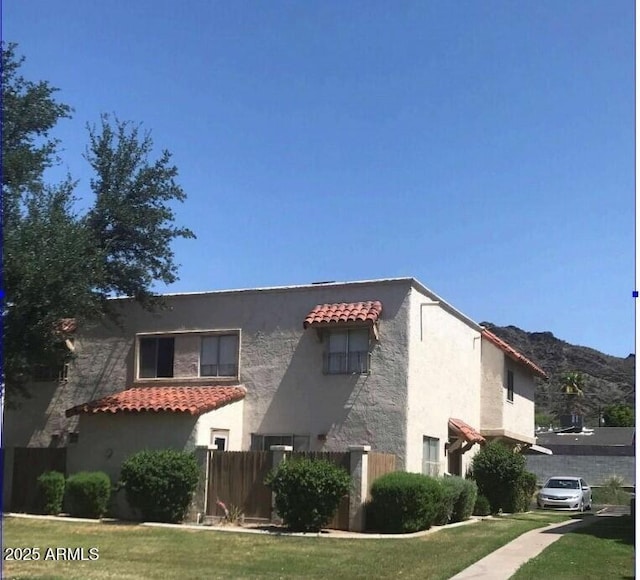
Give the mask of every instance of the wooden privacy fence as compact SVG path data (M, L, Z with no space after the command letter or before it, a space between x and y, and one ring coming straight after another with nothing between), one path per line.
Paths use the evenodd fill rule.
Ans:
M218 500L222 501L228 508L232 506L240 507L247 518L270 520L272 495L270 490L263 482L272 465L271 451L239 452L209 451L207 460L208 466L208 484L206 510L206 516L223 515L222 509L215 504Z
M207 451L206 466L205 515L220 517L224 515L222 508L215 502L222 501L228 509L231 505L240 508L247 519L270 521L274 521L273 499L270 489L263 483L267 473L281 461L304 457L314 460L326 460L342 467L351 474L354 484L351 494L343 498L336 514L327 527L337 529L348 530L363 525L354 523L355 519L361 518L364 503L368 497L373 479L390 471L395 471L395 455L380 453L370 453L366 446L355 447L347 452L293 452L287 446L274 446L273 451L249 451L243 452ZM367 461L363 462L362 456L366 456ZM366 464L366 469L363 474L363 468Z
M40 475L48 471L58 471L66 476L66 448L13 448L13 460L12 464L13 474L11 480L11 491L9 505L4 508L16 512L34 512L37 508L37 480ZM5 470L10 466L5 465Z
M392 454L388 454L375 452L370 452L368 455L368 466L367 489L367 500L370 500L370 493L373 482L379 477L387 473L396 471L396 456Z

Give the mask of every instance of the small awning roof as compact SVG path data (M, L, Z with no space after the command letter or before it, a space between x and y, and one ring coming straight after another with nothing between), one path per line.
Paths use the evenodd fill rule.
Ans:
M198 415L220 408L244 398L246 394L246 388L242 386L199 386L197 387L139 387L130 389L70 408L65 413L67 417L82 414L133 412L151 411L156 412L177 412Z
M311 326L315 327L351 323L368 323L372 324L378 321L382 310L382 303L376 300L363 302L322 304L317 305L308 313L302 325L305 329Z
M450 418L448 424L450 429L455 433L470 443L485 443L485 438L476 430L460 419Z

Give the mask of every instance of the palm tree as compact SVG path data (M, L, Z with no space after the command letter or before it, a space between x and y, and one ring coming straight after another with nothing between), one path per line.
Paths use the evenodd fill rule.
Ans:
M564 409L567 414L577 415L582 413L584 405L582 401L584 394L585 378L580 372L567 372L562 375L560 381L561 392L564 400Z

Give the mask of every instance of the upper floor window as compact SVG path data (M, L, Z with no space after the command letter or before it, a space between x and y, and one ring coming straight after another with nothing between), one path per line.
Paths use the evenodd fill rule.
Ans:
M513 403L514 399L514 374L512 370L507 370L507 400Z
M358 329L348 329L332 330L327 333L327 349L324 356L324 372L328 374L344 374L365 373L369 372L369 328L360 328Z
M208 336L203 336L201 340L200 371L200 376L226 377L231 376L237 376L238 372L238 351L239 335L235 334L224 334Z
M174 353L175 339L172 337L147 337L140 338L139 359L139 378L170 378L174 376Z

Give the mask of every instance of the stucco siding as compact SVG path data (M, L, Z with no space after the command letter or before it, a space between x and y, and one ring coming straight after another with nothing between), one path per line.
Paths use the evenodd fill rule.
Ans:
M68 434L77 430L78 416L66 418L65 410L76 405L125 389L133 380L133 339L116 326L103 327L91 326L83 329L83 334L76 336L74 357L69 363L68 380L61 383L34 383L29 386L30 398L22 400L18 409L5 409L4 428L4 440L6 445L43 447L67 445Z
M199 418L196 425L196 445L209 447L211 442L210 440L211 430L215 430L228 431L228 442L227 451L238 451L242 450L243 438L243 423L244 401L240 400L219 409L202 414Z
M520 365L505 355L503 351L485 339L482 339L482 379L481 398L482 402L481 423L481 430L487 432L503 431L523 440L533 441L534 435L534 396L535 386L532 374ZM507 395L507 370L513 371L514 391L513 401L509 401Z
M146 449L164 449L168 448L190 451L195 449L197 417L182 413L146 413L129 413L81 415L78 424L79 438L77 443L69 445L67 451L67 468L69 475L81 471L103 471L108 474L112 482L116 483L120 477L120 471L123 461L136 452ZM113 513L121 517L130 517L124 495L121 491L114 499Z
M252 433L308 435L311 449L342 450L353 444L369 444L376 450L397 453L403 462L406 431L408 344L408 297L411 279L262 290L235 291L171 296L166 297L166 308L154 313L146 312L130 300L115 300L113 305L121 314L121 326L81 326L76 336L76 355L70 366L68 382L60 386L48 385L36 392L36 403L7 417L6 426L12 440L6 444L50 446L54 432L62 435L56 444L65 445L68 432L80 431L80 439L85 439L77 417L65 418L65 409L135 386L244 384L248 388L243 410L242 449L249 449ZM310 310L319 303L354 302L380 299L383 304L379 340L372 345L370 374L323 375L323 353L326 347L314 329L303 330L303 320ZM239 356L239 377L199 377L200 333L230 329L240 333ZM138 336L153 333L175 335L174 378L137 380Z
M482 341L482 375L481 398L482 403L481 408L481 429L495 429L502 428L503 424L504 411L506 396L506 390L504 387L504 377L505 359L503 351L483 338Z
M416 289L412 289L411 296L408 405L407 416L407 453L406 470L417 472L422 470L423 449L422 445L423 435L439 439L440 474L447 471L447 459L444 453L444 445L448 440L448 419L455 417L478 429L480 425L480 358L481 354L480 333L465 322L447 312L438 304ZM463 474L466 470L475 449L463 455Z
M503 423L506 430L528 438L534 437L535 429L534 404L534 393L535 387L532 375L520 366L508 360L507 367L513 371L514 375L514 393L513 402L507 401L505 396Z
M249 445L251 433L309 435L310 448L317 450L343 450L353 444L369 444L376 450L404 454L407 356L407 304L408 284L391 284L359 289L312 289L291 294L284 306L280 296L258 296L255 303L245 307L256 312L256 319L243 323L242 366L242 381L248 389L245 407L245 448ZM302 321L315 304L372 300L382 300L383 312L379 327L379 341L372 343L370 373L363 375L323 375L323 353L326 347L313 328L303 330Z

